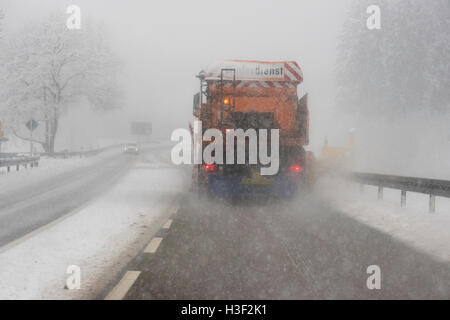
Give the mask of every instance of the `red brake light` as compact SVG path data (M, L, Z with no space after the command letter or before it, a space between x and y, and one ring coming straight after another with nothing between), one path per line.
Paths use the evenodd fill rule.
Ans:
M215 165L213 164L205 164L204 166L203 164L203 168L205 171L214 172L215 170Z
M299 173L303 171L303 168L299 165L293 165L289 167L290 172L295 173Z

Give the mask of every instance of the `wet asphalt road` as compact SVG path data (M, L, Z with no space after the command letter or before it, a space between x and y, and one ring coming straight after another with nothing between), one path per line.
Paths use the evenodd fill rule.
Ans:
M20 238L41 227L42 227L84 205L107 190L119 180L134 164L136 156L124 154L120 150L103 159L99 162L97 161L86 167L78 168L60 174L35 184L31 184L19 190L5 190L0 193L0 247Z
M155 253L141 253L124 269L141 272L124 299L409 299L428 298L450 299L450 264L434 261L431 256L417 251L388 235L371 228L332 209L317 196L312 195L300 197L291 202L248 199L236 204L221 200L205 200L191 194L181 200L178 212L172 217L173 222L169 229L162 229L154 236L164 238ZM366 272L368 265L378 265L381 270L381 290L368 290L366 283L369 276Z

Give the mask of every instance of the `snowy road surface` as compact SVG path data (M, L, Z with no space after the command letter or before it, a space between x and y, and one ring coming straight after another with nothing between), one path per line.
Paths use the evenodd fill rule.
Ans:
M170 164L168 146L153 146L139 156L123 155L120 151L112 154L111 165L103 170L100 165L103 159L93 159L88 171L90 178L86 180L77 177L70 188L76 189L73 196L78 200L81 207L71 211L60 211L64 216L16 242L5 246L0 251L0 299L88 299L97 297L108 283L138 252L152 234L158 230L180 195L186 189L184 172ZM67 290L63 288L69 275L65 272L70 265L77 265L81 271L81 288L77 290ZM84 189L92 192L93 188L99 189L95 199L83 204ZM55 178L55 184L66 183L66 179ZM48 197L45 189L39 199ZM120 177L114 175L117 170L121 171ZM102 182L98 182L94 179L106 179ZM68 200L62 198L58 198L63 202ZM44 206L39 209L44 210L48 207ZM56 191L55 198L60 197ZM24 220L29 216L23 215ZM67 173L64 177L72 175Z
M0 194L0 247L5 245L69 213L95 198L113 184L126 172L131 168L135 159L122 153L119 149L114 152L108 153L108 157L101 157L101 161L95 161L91 164L73 169L48 178L42 177L34 183L29 183L20 188L16 187L11 189L6 186ZM26 182L27 177L21 176L21 182ZM14 178L14 172L6 178ZM40 171L37 167L34 172Z
M266 201L245 202L233 205L220 201L200 200L194 196L185 196L177 213L171 217L170 228L162 228L148 245L123 271L122 276L135 280L127 292L121 286L130 287L130 282L118 279L106 298L145 299L350 299L450 298L450 265L416 249L389 235L356 220L330 206L318 196L299 197L293 203ZM369 276L366 269L372 265L380 266L381 273L381 290L369 290L366 283Z
M4 246L0 248L0 299L88 299L93 298L124 299L327 299L340 298L347 299L450 298L450 250L448 234L450 219L442 202L436 215L424 214L414 207L413 197L408 198L410 208L400 210L388 202L370 201L370 193L357 198L345 184L321 183L313 194L301 195L292 201L250 198L233 204L226 200L201 198L189 191L190 168L174 166L170 160L170 144L152 147L138 156L126 155L118 151L48 176L37 178L29 185L16 181L11 191L2 191L0 202L1 234ZM81 271L81 289L66 291L67 268L71 265L79 266ZM381 271L381 290L367 289L367 267L378 265ZM40 168L27 174L40 176Z

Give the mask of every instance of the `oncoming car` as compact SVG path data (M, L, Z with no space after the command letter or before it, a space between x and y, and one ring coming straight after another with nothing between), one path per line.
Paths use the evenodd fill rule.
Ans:
M139 147L137 143L129 143L125 145L123 150L124 150L125 153L132 154L139 154Z

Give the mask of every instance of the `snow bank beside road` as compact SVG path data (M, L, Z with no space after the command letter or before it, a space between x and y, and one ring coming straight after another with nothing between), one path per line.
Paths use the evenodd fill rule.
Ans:
M330 178L321 180L316 187L335 209L379 230L389 234L417 249L423 251L441 261L450 262L450 199L438 197L436 199L436 213L428 213L428 196L423 194L407 192L406 208L400 208L400 190L384 188L384 200L377 200L377 187L369 186L364 186L364 192L360 192L358 184Z
M121 270L124 266L142 246L142 233L150 234L149 229L160 226L165 215L185 188L185 176L176 168L160 160L156 162L151 158L137 164L121 182L96 201L11 248L0 253L0 299L70 299L81 298L86 299L95 298L115 273ZM67 278L66 270L69 265L78 265L81 269L81 290L65 290L64 286Z

